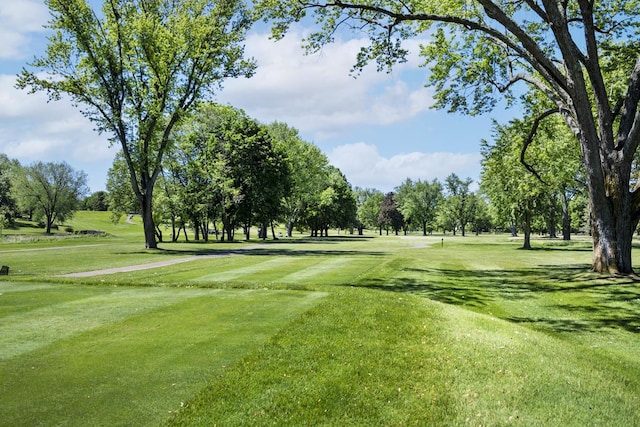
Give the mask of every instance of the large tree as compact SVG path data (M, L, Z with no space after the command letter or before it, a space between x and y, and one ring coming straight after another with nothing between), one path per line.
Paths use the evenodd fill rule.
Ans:
M492 145L483 140L481 151L483 155L482 166L482 178L481 187L490 199L494 208L500 217L519 226L524 234L523 249L531 249L531 235L533 217L541 214L551 191L548 185L530 173L526 173L524 165L519 162L524 137L522 121L514 121L508 126L494 125L495 140ZM535 154L533 150L529 150L529 155Z
M384 193L374 188L364 188L356 187L354 191L356 198L357 209L356 220L356 224L358 228L358 234L362 236L364 228L371 229L379 227L378 219L380 212L380 208L384 199Z
M35 162L29 166L23 167L17 179L17 189L19 196L19 203L23 209L33 211L35 219L44 219L46 233L50 233L52 227L56 221L64 221L72 216L79 204L81 197L85 196L88 191L86 174L81 171L75 171L66 162L54 163Z
M475 204L477 200L474 194L470 190L470 186L474 180L470 178L463 180L453 173L445 179L445 187L447 191L447 196L444 202L443 209L446 215L451 222L452 229L454 236L459 229L463 238L466 233L466 227L472 220L475 213Z
M312 237L324 236L328 236L329 228L333 227L335 228L344 229L353 227L356 222L357 208L356 200L351 186L342 172L334 166L328 165L324 170L325 187L310 201L305 210L302 217L303 222L310 228Z
M511 91L519 82L525 86L521 93L529 90L541 93L554 107L547 112L559 114L574 134L581 147L593 221L592 229L594 246L592 269L599 272L632 273L631 245L633 232L640 218L640 190L630 185L632 163L640 141L640 57L637 40L640 33L640 9L634 0L605 0L598 2L587 0L525 0L520 2L483 0L428 2L417 0L359 0L339 1L297 0L264 0L261 4L267 17L275 19L274 31L276 36L283 36L289 25L312 11L321 27L319 32L306 37L309 48L317 49L333 40L338 26L347 26L368 33L371 43L358 53L356 69L374 60L380 68L387 68L407 58L401 40L427 34L431 39L421 52L431 69L430 83L435 89L436 107L473 114L485 112L494 107L500 94L505 94L509 102L517 100Z
M36 59L19 76L18 86L36 91L45 90L53 100L65 94L79 104L84 114L96 123L98 130L110 133L114 143L120 144L128 169L131 184L142 213L146 247L157 248L152 207L154 186L162 169L162 161L171 140L171 132L197 100L210 95L224 78L252 74L255 65L244 60L242 42L251 23L240 0L219 1L209 0L105 0L101 13L95 12L86 0L46 0L52 16L48 26L52 31L45 55Z
M317 146L301 139L297 130L281 122L274 122L266 127L269 132L275 146L286 153L290 174L291 185L284 196L283 205L287 237L291 237L294 229L307 206L311 204L315 197L325 189L326 181L326 169L329 164L327 157Z
M393 229L396 235L398 235L400 229L402 229L405 224L405 218L398 208L395 193L390 192L385 195L381 205L378 220L379 224L386 229L387 235L389 226ZM381 234L382 228L381 227L380 232Z
M432 223L436 218L438 204L442 201L442 186L436 178L431 182L419 180L415 182L407 178L403 184L396 188L396 194L398 201L400 211L407 220L414 224L419 224L423 231L423 235L426 236L429 228L435 228Z
M199 106L176 134L181 140L172 154L172 175L180 180L183 187L183 202L187 207L185 214L192 214L194 223L209 220L214 209L218 213L223 224L223 239L233 240L235 227L243 226L247 240L251 226L256 222L264 231L282 212L282 199L290 190L290 170L282 147L273 143L267 128L251 118L242 110L211 103L204 103Z

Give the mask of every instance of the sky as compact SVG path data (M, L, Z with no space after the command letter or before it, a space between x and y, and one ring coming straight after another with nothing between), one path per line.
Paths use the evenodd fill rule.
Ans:
M412 53L407 63L399 65L389 74L377 72L373 64L356 77L350 74L358 49L365 41L354 37L339 39L315 55L305 55L300 41L309 30L301 26L293 27L283 40L276 42L269 39L268 28L261 26L249 32L244 53L257 61L258 67L254 77L226 80L214 101L242 109L262 123L283 122L297 129L304 140L316 144L327 156L331 164L339 168L353 186L376 188L384 192L391 191L406 179L441 180L452 173L477 180L480 173L480 140L491 140L492 119L504 123L517 115L518 111L499 109L487 115L470 117L432 109L432 91L424 86L428 75L416 53L421 45L429 40L412 40L406 44ZM101 135L69 100L48 102L44 93L33 94L15 88L16 75L36 56L41 56L46 46L48 32L44 27L50 16L42 0L0 1L0 141L0 152L27 165L37 161L50 162L67 161L74 169L86 172L91 192L105 190L106 176L118 147L110 147L107 134Z

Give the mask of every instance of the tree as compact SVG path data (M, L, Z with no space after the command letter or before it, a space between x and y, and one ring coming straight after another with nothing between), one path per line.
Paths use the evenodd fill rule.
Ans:
M306 142L300 138L297 130L281 122L274 122L267 127L275 145L286 154L291 183L288 190L284 196L284 213L287 237L291 237L301 215L317 194L323 191L326 180L326 169L329 163L327 157L316 145Z
M51 229L56 221L64 221L72 216L80 202L80 198L88 192L86 175L83 171L75 172L66 162L54 163L37 162L23 168L18 180L19 186L19 198L21 206L27 210L33 209L35 219L43 218L45 222L46 234L51 233Z
M114 223L117 223L123 215L136 213L140 213L140 207L131 185L129 171L123 154L120 150L115 156L111 167L107 173L107 180L106 184L107 192L107 201L111 214L111 218Z
M420 225L423 231L423 235L426 236L428 231L435 228L432 223L435 221L438 205L442 199L442 186L438 180L434 179L431 183L419 180L415 182L408 178L405 182L396 188L396 193L400 211L406 219L412 223Z
M98 191L93 193L82 201L82 209L86 210L97 211L108 211L108 200L107 202L108 194L104 191Z
M474 203L474 211L470 222L474 231L477 236L484 230L489 230L492 226L490 213L489 212L489 205L486 199L477 193L475 193L471 196L476 199Z
M13 225L18 214L18 208L16 200L13 182L13 178L16 170L19 170L19 164L15 161L9 160L7 156L3 154L0 154L0 230L9 226Z
M549 197L550 191L549 186L532 174L526 173L524 165L517 161L521 153L524 126L520 121L514 121L508 126L494 125L495 139L493 146L483 140L481 151L483 155L481 175L482 179L481 186L492 202L492 204L503 218L507 218L515 224L519 224L524 233L523 249L531 249L530 239L532 227L532 222L535 216L541 214ZM533 149L528 152L532 154Z
M405 219L399 210L395 198L394 192L390 192L385 195L380 207L380 211L378 219L378 223L388 231L389 225L393 230L397 236L399 231L405 225ZM381 227L380 232L383 231Z
M364 188L356 187L354 191L356 199L357 209L356 217L357 219L358 234L363 235L363 228L374 229L379 226L378 219L384 195L381 191L373 188Z
M328 236L329 227L342 228L350 228L355 224L357 209L355 197L352 189L346 178L339 169L330 165L325 168L325 188L312 199L306 208L303 214L303 220L310 229L312 237L323 236Z
M235 227L242 226L249 240L251 227L256 221L264 231L282 212L282 198L290 191L290 175L285 153L273 143L267 128L251 118L243 111L227 106L206 103L199 106L184 125L179 128L176 137L181 140L171 155L172 175L182 188L184 210L182 215L189 215L194 225L208 222L214 211L220 215L226 239L233 240Z
M581 148L592 215L593 254L592 267L593 271L628 274L632 272L631 248L632 234L640 218L640 187L631 188L630 176L633 162L640 140L640 57L637 46L640 9L634 1L605 0L600 2L585 0L562 1L536 0L497 3L491 0L473 0L461 2L435 2L379 0L327 1L303 0L292 2L284 0L265 0L259 4L264 16L275 20L273 30L275 37L282 37L290 25L312 11L320 25L319 31L306 37L308 49L315 50L332 41L339 26L347 26L369 34L370 43L358 53L355 70L374 60L380 69L387 69L406 59L407 52L401 41L428 33L432 40L420 50L431 70L429 85L435 88L436 107L472 114L490 111L496 104L499 96L505 96L508 104L518 101L512 89L519 83L524 84L524 91L534 91L547 99L553 108L540 113L538 120L558 113L576 137Z
M172 131L198 99L208 96L225 78L252 74L255 65L244 60L242 43L251 22L241 1L185 0L106 0L101 14L96 13L85 0L45 0L53 17L48 26L53 30L44 56L33 61L29 66L36 71L23 70L18 80L18 87L47 91L51 99L59 99L64 93L80 105L83 113L97 125L98 130L110 133L114 143L120 144L132 187L142 213L146 247L157 248L152 208L154 186L162 170L163 158L170 144Z
M469 187L473 181L470 177L465 180L460 179L456 174L452 173L445 180L445 187L448 193L444 203L444 211L451 222L453 234L459 229L464 238L467 224L472 220L475 208L476 199L471 191Z
M566 129L551 121L528 143L528 149L523 152L524 141L529 137L526 122L522 120L514 120L507 125L494 124L494 144L483 141L481 151L483 155L482 168L482 187L502 216L519 222L525 232L525 248L530 247L529 241L531 229L531 222L537 216L543 216L551 238L555 237L554 229L558 220L555 212L562 210L563 238L569 239L571 220L569 207L571 199L580 191L582 170L576 155L572 155L574 137L567 133ZM558 199L562 200L562 207L558 209ZM527 165L535 174L526 172ZM523 165L518 159L523 159Z

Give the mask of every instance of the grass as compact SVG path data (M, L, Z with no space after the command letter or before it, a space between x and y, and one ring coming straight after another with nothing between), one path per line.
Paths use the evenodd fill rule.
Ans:
M80 213L76 219L87 229L106 229L108 237L84 237L70 245L66 240L0 244L0 262L12 265L12 275L0 283L0 391L4 405L0 425L277 425L519 425L562 426L636 425L640 415L640 290L634 281L589 274L589 240L577 239L569 243L542 239L535 241L536 251L519 251L520 242L504 236L456 237L448 236L370 237L284 240L275 243L199 244L164 244L161 251L149 253L140 249L139 225L119 224L129 230L118 235L100 215ZM59 278L56 274L196 255L211 256L168 267L80 279Z
M14 290L10 284L2 287L3 304L21 308L2 318L0 354L0 370L3 410L2 425L55 425L59 424L88 425L157 425L207 383L207 378L219 373L259 347L285 324L325 296L320 293L198 290L125 288L116 289L58 286L42 289ZM46 294L58 296L49 299Z

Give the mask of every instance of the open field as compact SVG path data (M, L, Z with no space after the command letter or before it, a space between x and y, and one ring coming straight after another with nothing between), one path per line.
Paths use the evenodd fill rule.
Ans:
M629 279L602 277L588 272L590 252L588 240L561 241L537 240L533 251L519 251L520 241L504 236L456 237L448 236L336 236L326 239L283 239L277 242L162 244L162 251L145 252L137 224L119 224L116 230L97 213L79 213L74 229L103 229L110 235L0 242L0 263L11 265L11 275L0 282L0 390L3 412L0 425L363 425L472 425L635 426L640 418L640 287ZM64 274L189 257L191 261L151 269L80 278L59 277Z

